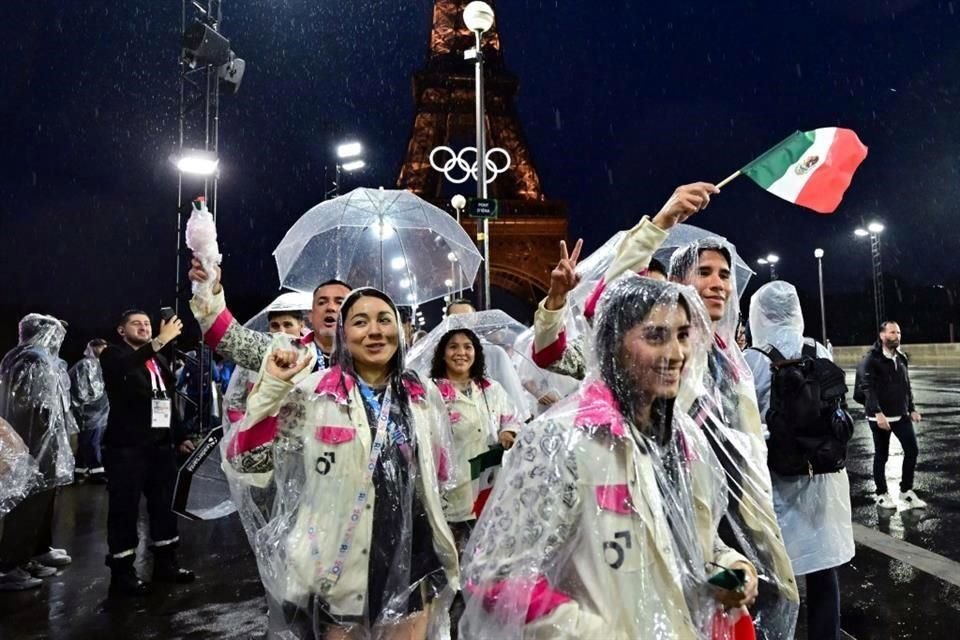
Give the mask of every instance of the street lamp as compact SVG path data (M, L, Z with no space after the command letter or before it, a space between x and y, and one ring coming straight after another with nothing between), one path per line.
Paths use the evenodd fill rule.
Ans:
M459 227L461 220L461 215L463 210L466 206L467 202L466 198L461 194L456 194L451 198L450 203L456 212L456 220ZM450 260L451 264L451 276L456 275L457 287L457 296L462 297L463 284L462 281L462 271L460 271L456 261L456 256L451 252L452 259Z
M825 310L824 287L822 263L822 259L824 255L824 250L820 248L816 248L814 252L814 256L818 263L818 272L820 303L821 319L822 337L822 343L826 349L827 341L827 336L825 316Z
M347 141L337 145L336 150L337 161L335 167L335 177L333 188L326 192L325 197L328 199L332 197L339 196L341 192L341 178L343 171L348 173L360 170L366 166L365 161L360 157L363 152L363 147L361 143L357 141Z
M465 59L473 59L475 63L475 96L477 183L477 198L487 199L486 133L485 125L484 70L484 64L481 43L482 37L494 24L494 11L490 5L479 0L475 0L466 5L463 12L464 23L475 35L475 48L464 53ZM489 220L485 216L482 221L482 234L484 267L483 308L490 309L490 271L489 248Z
M215 151L198 149L186 149L179 155L172 155L168 158L177 168L181 173L202 176L208 176L212 175L217 171L219 161Z
M757 263L761 265L769 266L770 280L772 281L777 279L776 269L775 265L779 262L779 258L776 254L770 253L764 258L758 258Z
M859 238L869 237L871 248L871 258L874 293L875 327L878 327L885 317L885 304L882 277L882 270L879 234L883 232L885 228L883 224L873 220L865 228L858 228L854 230L855 236Z

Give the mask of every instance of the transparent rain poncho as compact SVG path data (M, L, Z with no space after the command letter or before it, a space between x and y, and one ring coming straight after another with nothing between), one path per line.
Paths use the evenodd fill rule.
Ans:
M378 290L355 289L341 307L332 368L310 374L294 385L265 373L248 398L247 414L226 448L230 480L262 488L274 485L273 505L255 505L258 512L243 514L266 590L283 611L287 635L299 638L323 638L325 633L352 633L349 638L373 638L400 625L429 627L428 637L441 637L450 630L446 611L459 584L456 546L442 511L441 494L460 483L451 464L449 424L440 393L430 381L402 368L403 351L396 305ZM356 373L344 326L351 308L365 298L376 298L389 304L397 348L388 365L384 388L369 387ZM289 336L278 336L275 345L290 349Z
M517 355L514 346L517 338L528 328L501 310L494 309L448 316L424 337L416 342L407 355L407 367L415 370L423 375L429 375L432 358L440 339L451 330L459 328L469 329L481 339L485 352L487 376L501 385L520 414L521 421L532 417L531 402L535 398L523 387L514 364ZM528 357L528 351L522 357Z
M77 433L77 427L70 409L70 385L66 364L59 358L58 353L66 334L65 326L55 317L32 313L24 317L19 324L19 344L5 355L0 363L0 416L10 424L21 438L39 467L42 478L33 486L33 492L49 489L73 482L74 459L69 440L70 435Z
M719 265L736 265L740 262L734 246L722 238L706 236L675 250L670 261L670 278L695 286L710 312L716 305L709 299L724 295L726 300L721 317L712 319L713 343L709 351L703 382L704 392L695 399L687 412L701 428L726 473L729 491L727 511L720 525L721 536L727 544L743 553L759 569L761 596L753 611L759 638L792 638L799 601L796 583L772 503L771 479L766 462L766 450L752 373L735 341L739 315L739 276L750 275L734 266L724 288L709 271Z
M109 404L105 389L102 371L92 340L84 350L83 357L69 370L71 399L75 417L80 430L85 431L105 428L109 412Z
M574 378L549 371L541 368L531 358L534 339L534 332L533 328L528 328L517 337L512 353L513 363L524 389L530 394L531 402L531 411L535 417L560 400L575 392L579 386L580 382ZM578 335L579 331L572 331L573 335Z
M725 568L752 571L744 556L725 546L716 529L727 505L725 473L700 428L689 417L683 408L702 393L708 352L714 338L700 299L687 287L641 278L622 278L610 285L601 297L584 385L575 393L522 429L468 547L462 571L467 607L459 629L461 638L500 640L519 638L642 640L668 638L734 638L737 627L751 622L736 609L725 611L718 598L722 591L708 582Z
M42 478L37 465L23 441L10 424L4 420L0 418L0 519L25 498Z
M502 456L504 448L509 448L509 442L500 442L505 431L514 435L521 429L522 423L518 410L500 384L484 373L485 356L492 347L484 347L477 335L469 329L461 328L446 332L434 350L429 375L439 389L448 413L453 441L452 464L459 468L458 476L463 482L444 496L445 513L449 522L470 522L482 510L479 487L474 487L483 477L485 485L492 484L497 465L497 458ZM461 386L449 378L449 368L445 358L447 346L457 337L469 340L473 348L473 361L470 366L469 379Z
M782 477L772 472L774 504L788 553L796 575L803 575L844 564L855 554L849 481L846 469L835 473L793 477ZM804 344L804 323L798 295L793 285L782 281L775 281L762 286L750 300L749 321L755 347L773 346L787 359L800 357ZM752 348L744 354L753 371L761 415L765 416L770 404L771 372L769 358ZM811 339L805 340L816 347L817 357L830 359L827 348Z

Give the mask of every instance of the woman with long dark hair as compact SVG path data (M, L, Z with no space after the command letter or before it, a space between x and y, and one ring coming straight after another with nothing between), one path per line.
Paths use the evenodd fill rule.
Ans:
M451 525L460 549L464 546L482 506L482 495L474 495L470 461L496 448L510 449L520 428L517 412L499 383L486 376L484 350L480 340L474 332L464 327L448 331L442 336L433 354L430 376L438 387L447 409L453 437L453 462L457 467L461 484L448 494L445 508L447 520Z
M601 299L586 381L580 391L523 429L471 540L464 558L464 592L469 598L460 627L460 638L606 638L618 640L724 637L733 624L728 612L750 604L756 596L757 574L746 558L725 546L717 535L717 524L726 504L725 473L702 434L682 408L698 391L712 335L704 308L692 289L644 278L623 278L610 285Z
M453 480L448 465L447 418L439 392L431 382L403 369L403 344L396 306L386 294L371 288L355 289L341 305L331 369L313 374L295 386L291 381L309 362L297 351L281 350L271 353L262 378L248 400L247 417L227 451L234 468L253 482L275 481L278 492L273 518L258 536L257 554L266 587L284 606L290 628L301 638L344 639L348 638L425 639L430 621L431 603L444 584L448 595L458 588L457 552L452 535L443 515L440 490Z

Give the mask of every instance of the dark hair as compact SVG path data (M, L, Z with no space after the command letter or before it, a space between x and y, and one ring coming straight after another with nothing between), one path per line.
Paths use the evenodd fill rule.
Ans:
M345 287L349 292L353 289L350 285L338 279L333 278L322 282L315 288L311 297L315 297L318 290L321 288L332 285L337 285Z
M722 255L732 271L733 265L731 253L719 238L706 238L701 240L693 242L674 253L670 262L669 277L681 282L686 281L690 273L699 263L700 256L706 251L713 251Z
M397 307L388 294L371 287L364 287L351 291L340 307L334 351L332 355L332 363L339 366L354 377L358 377L353 366L353 359L349 352L345 337L346 320L350 310L361 298L368 297L376 298L386 303L397 317L398 313ZM407 415L408 405L408 399L402 380L405 374L404 365L405 358L403 344L403 337L399 335L400 327L398 323L397 349L388 364L389 372L388 377L393 398L398 401L402 411ZM417 374L410 372L415 379Z
M475 306L469 299L463 298L457 298L449 302L445 308L445 314L448 315L452 306L457 305L467 305L476 310Z
M88 345L95 348L100 347L105 347L109 345L109 344L105 339L101 338L95 338L89 341Z
M474 332L466 328L457 328L446 332L441 338L434 352L431 364L430 377L436 379L447 378L447 366L445 360L445 351L451 339L458 334L466 336L473 345L475 356L469 372L470 378L479 383L485 375L485 361L483 348L479 339Z
M690 307L676 284L644 278L620 278L605 291L600 303L600 313L595 323L595 342L601 379L612 392L622 412L629 417L632 410L644 402L651 403L652 434L661 445L670 439L672 432L673 409L676 398L644 398L632 379L626 375L620 359L623 348L623 339L628 331L642 322L656 305L671 302L678 303L690 317Z
M881 323L879 327L879 332L884 332L889 324L896 324L899 326L898 322L894 320L886 320L882 322Z
M412 308L405 306L398 307L398 311L401 323L407 323L412 321L413 315Z
M124 311L121 315L117 327L122 326L126 324L131 316L136 315L146 315L149 319L149 313L140 309L132 308Z
M267 312L267 318L268 322L273 320L275 318L284 316L288 316L300 322L303 322L304 318L303 312L299 310L276 310Z
M647 267L647 271L651 273L659 273L666 277L668 276L667 268L663 263L655 258L651 258L649 265Z

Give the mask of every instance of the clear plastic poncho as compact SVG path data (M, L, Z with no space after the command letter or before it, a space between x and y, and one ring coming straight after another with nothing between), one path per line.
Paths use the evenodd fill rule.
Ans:
M69 370L71 399L74 413L79 429L85 431L105 428L109 412L109 403L106 393L101 367L92 340L85 349L83 357Z
M449 423L440 393L430 381L402 368L404 354L396 306L383 294L373 289L357 289L344 301L338 320L336 345L331 368L310 374L294 385L265 374L249 396L246 416L226 449L232 482L246 482L262 490L272 484L275 493L260 496L270 500L241 515L252 539L264 587L283 612L286 637L313 639L346 632L350 638L372 638L404 628L429 628L427 637L440 638L449 632L448 607L459 584L456 546L442 511L441 494L460 483L452 474ZM368 386L356 374L344 327L349 310L364 297L379 298L390 306L397 345L383 389ZM289 336L277 336L275 344L290 348ZM237 506L247 511L249 502Z
M36 463L23 441L10 424L4 420L0 418L0 518L10 511L25 498L42 478Z
M537 416L549 409L552 405L575 392L580 385L580 381L572 377L556 373L540 368L531 358L533 348L534 336L534 328L528 328L517 337L512 353L513 363L524 389L530 394L532 415ZM572 318L568 313L567 319Z
M36 462L43 478L32 488L33 493L73 482L74 458L68 438L78 430L70 408L70 385L65 363L57 355L67 332L64 325L52 316L30 313L19 322L19 344L5 355L0 363L0 416L10 424L21 438Z
M729 492L727 512L721 522L720 533L725 543L747 556L760 572L761 597L753 610L758 637L785 640L793 637L799 597L795 578L772 503L771 480L766 461L767 454L752 373L735 341L739 317L739 293L743 286L737 278L750 276L737 266L740 262L735 247L723 238L705 236L674 251L669 266L670 277L697 288L702 299L719 295L717 281L710 276L700 276L701 256L706 252L723 254L727 265L732 265L725 293L726 300L721 317L712 320L714 343L708 353L703 383L704 392L695 399L687 412L701 428L726 473Z
M835 473L783 478L772 472L774 505L795 574L804 575L841 565L849 561L855 553L849 480L845 469ZM800 357L804 344L804 323L798 295L793 285L783 281L774 281L761 287L751 298L749 313L750 326L756 348L772 344L786 359ZM771 365L769 358L756 350L749 350L744 354L753 371L761 414L765 416L770 403ZM827 348L811 339L805 341L815 346L819 358L830 358Z
M717 597L722 593L709 582L725 569L750 568L744 557L724 544L716 532L728 495L724 471L700 429L682 407L700 394L713 333L698 296L689 288L643 278L622 278L610 285L601 297L585 382L578 392L529 424L520 434L468 547L462 570L467 607L459 628L461 638L500 640L522 638L640 640L684 638L733 638L736 627L751 622L736 609L726 611Z

